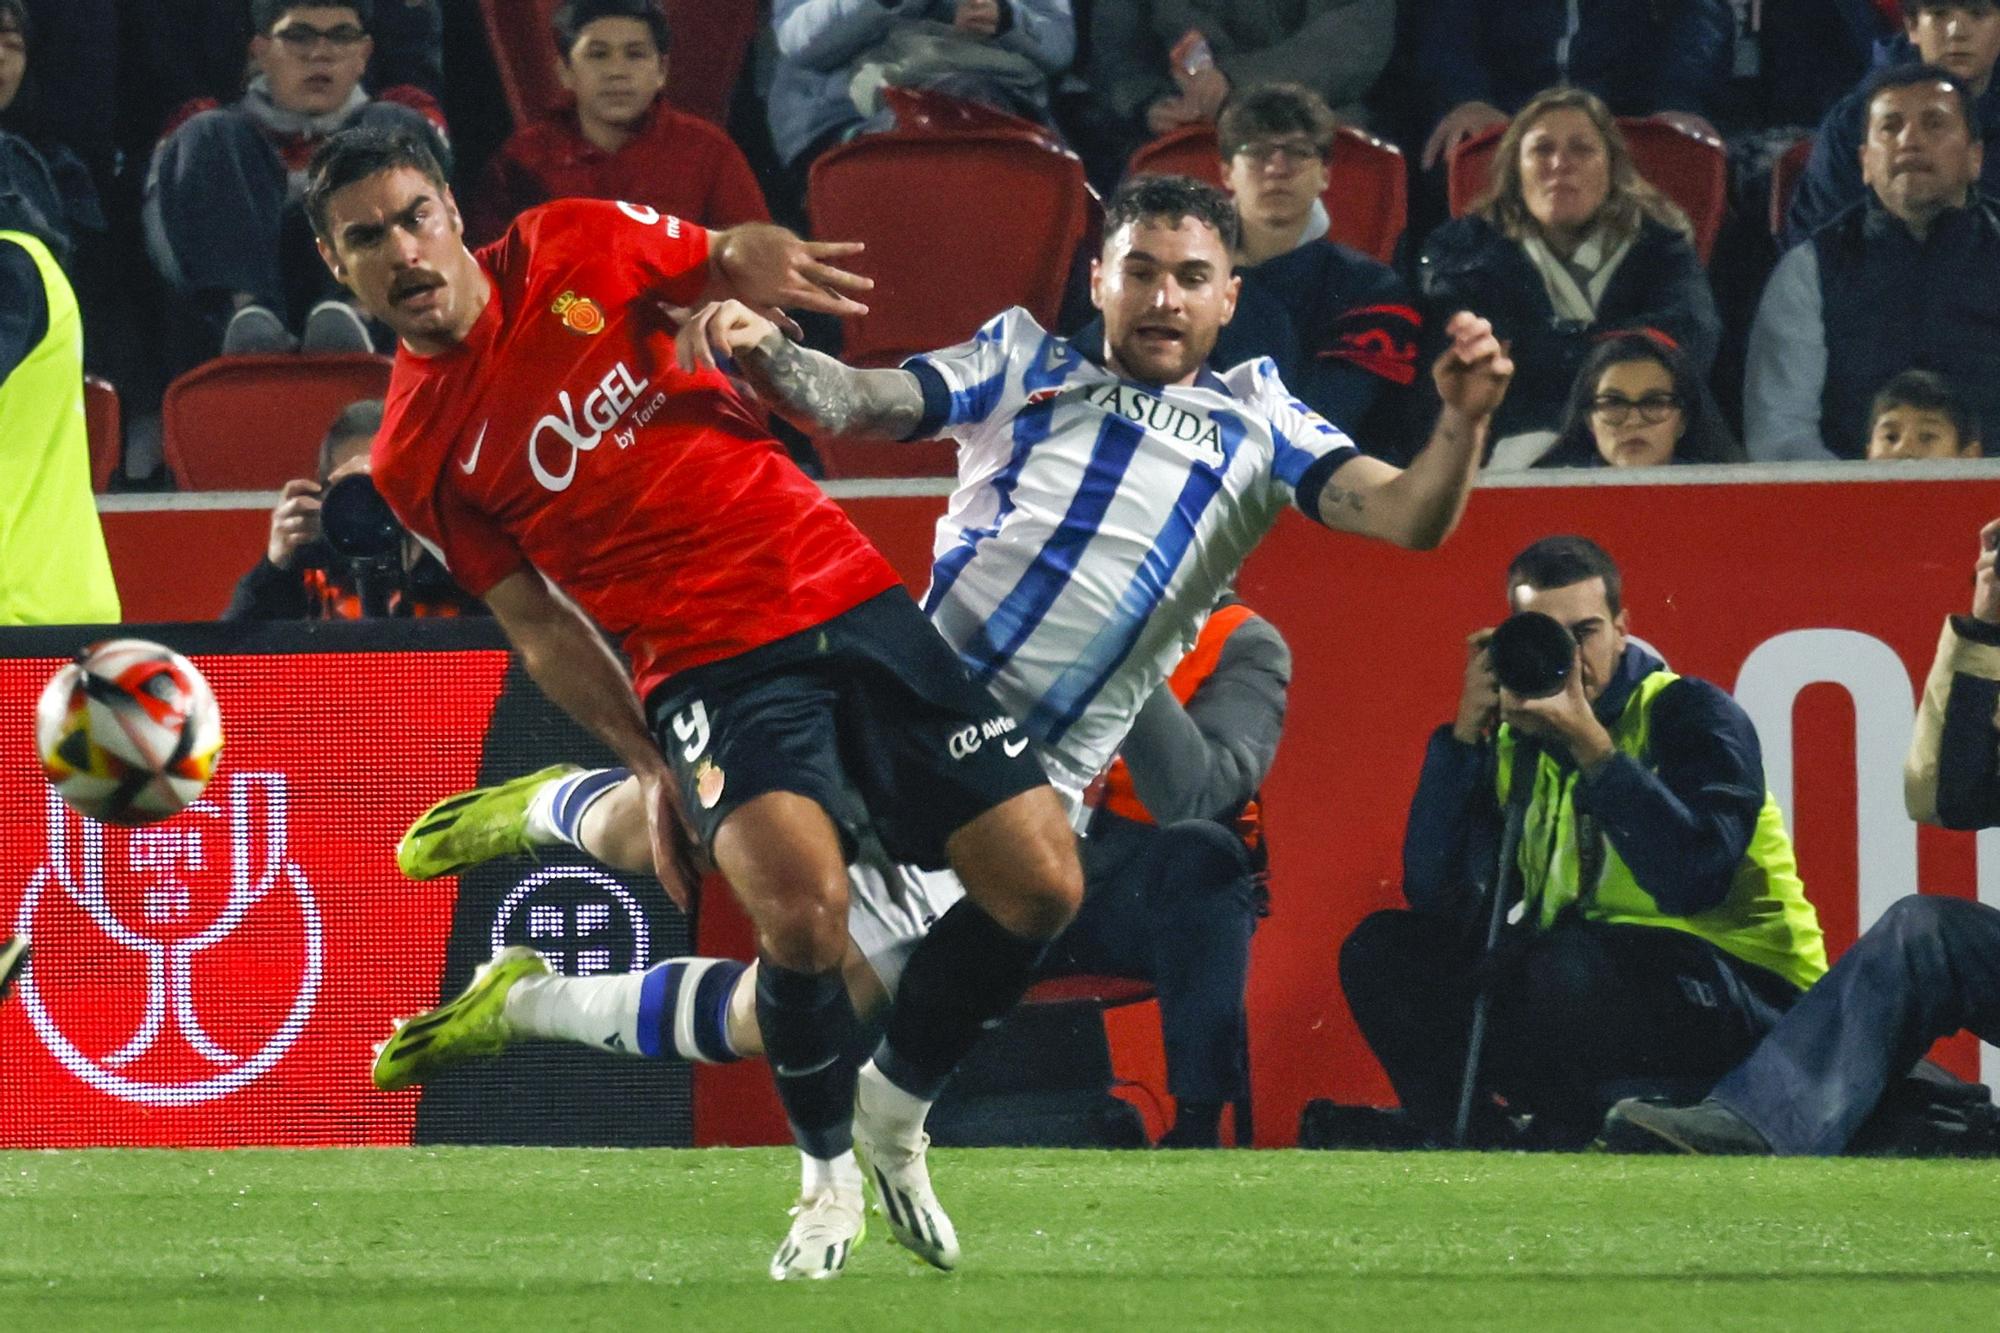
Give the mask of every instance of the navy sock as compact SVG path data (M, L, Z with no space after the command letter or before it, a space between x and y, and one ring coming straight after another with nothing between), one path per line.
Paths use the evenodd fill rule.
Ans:
M756 992L757 1011L767 1055L796 1143L808 1156L829 1161L853 1149L851 1124L858 1067L851 1053L856 1018L840 972L810 974L782 968L765 959L759 962Z
M903 973L882 1043L875 1056L876 1067L895 1085L921 1100L935 1100L953 1070L987 1028L1006 1014L1026 990L1048 942L1020 938L1004 928L967 897L951 907L929 931L913 953Z
M637 1035L640 1052L649 1058L672 1058L709 1063L727 1063L741 1059L727 1038L729 998L747 965L731 959L674 958L649 969L642 980Z

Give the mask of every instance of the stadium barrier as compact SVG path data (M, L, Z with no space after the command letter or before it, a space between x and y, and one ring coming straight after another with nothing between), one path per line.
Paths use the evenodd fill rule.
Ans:
M1387 1102L1390 1091L1344 1011L1333 964L1338 943L1367 912L1397 903L1402 826L1428 732L1451 715L1467 632L1501 618L1504 566L1526 543L1559 530L1598 538L1623 564L1633 629L1677 668L1733 690L1763 735L1768 780L1790 817L1808 890L1838 951L1898 896L1919 890L2000 901L2000 837L1915 828L1902 813L1899 772L1915 701L1946 613L1966 606L1977 527L2000 511L1991 464L1707 469L1488 480L1444 549L1419 556L1327 534L1288 516L1244 570L1242 591L1293 643L1297 669L1285 742L1266 793L1275 911L1255 937L1251 1000L1253 1077L1260 1144L1287 1143L1307 1098ZM210 630L159 630L217 675L230 742L212 799L224 801L238 776L278 770L289 778L295 827L322 804L315 836L342 844L306 873L324 913L323 948L349 952L354 985L330 984L293 1049L255 1082L195 1108L120 1106L60 1063L19 1003L0 1009L0 1141L225 1141L403 1141L427 1131L413 1096L379 1098L360 1075L388 1016L431 1003L452 971L449 890L402 885L389 856L403 821L438 792L576 755L576 742L503 737L493 723L505 663L490 637L448 656L246 658L281 705L258 743L237 676L209 665ZM213 614L264 541L271 498L206 496L184 509L180 497L106 497L104 519L128 616L167 619ZM25 722L35 688L79 635L48 630L32 643L14 635L0 712L21 720L1 733L11 820L0 860L0 914L19 919L24 890L49 861L46 809ZM921 587L947 483L835 483L830 488L908 580ZM785 1131L762 1067L701 1069L693 1087L695 1142L780 1142ZM87 975L110 987L93 1052L120 1055L146 1015L141 971L103 943ZM1164 1092L1153 1011L1141 1006L1118 1012L1111 1036L1120 1075ZM614 1106L637 1066L578 1054L579 1115ZM748 929L723 895L709 894L700 922L700 951L747 956ZM283 1020L275 981L269 996L245 994L238 1045ZM404 626L408 644L473 644L476 627ZM1959 1037L1938 1053L1957 1073L1982 1072L1975 1044ZM338 626L271 630L301 645L345 644ZM522 1052L491 1068L509 1080L542 1054ZM310 1133L276 1134L294 1108ZM306 1092L290 1101L273 1090L297 1076ZM2000 1077L2000 1054L1986 1052L1983 1076Z
M602 748L549 705L510 657L490 622L450 620L423 623L133 626L121 631L166 641L192 656L214 686L225 724L222 766L201 800L173 820L145 829L114 829L71 814L42 779L27 722L43 682L80 646L106 630L0 630L0 714L18 723L1 730L0 920L33 934L34 962L0 1015L0 1147L317 1145L483 1143L685 1145L694 1141L688 1070L574 1048L541 1045L392 1096L369 1085L372 1050L394 1019L434 1006L500 945L529 942L568 974L615 972L688 951L689 924L653 881L617 875L571 855L497 862L441 884L410 884L395 868L395 841L416 814L451 791L566 760L608 763Z

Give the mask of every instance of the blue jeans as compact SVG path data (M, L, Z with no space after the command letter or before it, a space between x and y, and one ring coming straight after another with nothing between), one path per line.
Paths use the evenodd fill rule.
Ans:
M1721 1080L1710 1094L1754 1126L1777 1153L1793 1156L1842 1153L1894 1079L1904 1076L1935 1040L1965 1028L1989 1042L2000 1042L2000 910L1960 899L1912 895L1897 902L1784 1017L1748 1059Z

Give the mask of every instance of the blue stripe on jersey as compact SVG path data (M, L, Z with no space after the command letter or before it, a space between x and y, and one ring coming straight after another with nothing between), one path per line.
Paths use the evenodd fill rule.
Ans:
M950 408L945 422L946 426L959 426L983 422L993 412L1005 383L1006 375L1004 366L999 372L965 389L952 391Z
M1168 518L1105 625L1035 705L1026 721L1029 732L1052 742L1068 732L1130 654L1186 556L1201 521L1217 494L1247 430L1240 416L1217 410L1210 415L1219 428L1223 461L1219 470L1197 465L1190 472Z
M962 532L958 544L934 563L931 586L923 600L925 614L933 615L965 568L976 555L979 544L995 536L1013 509L1013 494L1031 450L1049 437L1053 426L1054 402L1046 400L1026 405L1016 414L1012 429L1014 444L1009 460L992 483L996 498L995 516L987 526ZM1081 355L1047 334L1023 374L1024 394L1058 387L1082 361ZM1069 354L1054 366L1049 365L1051 344L1058 344Z
M981 683L989 682L1036 629L1068 585L1077 562L1094 537L1144 436L1144 428L1121 416L1106 415L1100 426L1089 463L1061 523L1014 587L961 652L961 658Z

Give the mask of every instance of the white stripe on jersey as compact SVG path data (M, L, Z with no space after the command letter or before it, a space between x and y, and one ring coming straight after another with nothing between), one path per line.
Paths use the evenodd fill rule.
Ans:
M932 583L924 607L970 669L1042 745L1042 758L1059 780L1081 787L1108 765L1143 702L1189 649L1215 599L1288 503L1306 470L1324 455L1355 451L1350 439L1289 394L1268 358L1202 377L1194 386L1158 388L1121 380L1016 308L994 318L964 345L912 359L937 371L952 395L941 433L959 441L959 483L937 528Z

